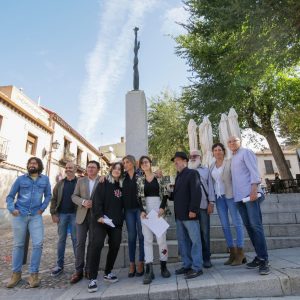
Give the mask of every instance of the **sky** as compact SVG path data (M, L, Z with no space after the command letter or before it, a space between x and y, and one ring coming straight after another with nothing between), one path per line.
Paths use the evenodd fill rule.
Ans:
M125 136L125 94L133 88L133 64L134 26L139 27L138 38L141 44L139 56L140 89L144 90L149 103L149 98L159 95L165 88L179 93L182 87L188 84L188 67L183 59L174 54L176 44L172 37L185 32L176 22L185 22L188 16L180 0L27 0L0 0L1 10L1 18L0 35L2 39L0 54L0 85L14 85L19 88L23 88L25 94L37 102L40 96L41 105L54 111L94 145L99 146L119 142L121 136Z

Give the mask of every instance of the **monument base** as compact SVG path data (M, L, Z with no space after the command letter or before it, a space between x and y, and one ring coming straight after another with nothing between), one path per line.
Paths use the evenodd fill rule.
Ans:
M134 90L126 93L126 155L134 155L137 161L142 155L148 155L148 134L147 111L147 106L146 99L144 91L138 90Z

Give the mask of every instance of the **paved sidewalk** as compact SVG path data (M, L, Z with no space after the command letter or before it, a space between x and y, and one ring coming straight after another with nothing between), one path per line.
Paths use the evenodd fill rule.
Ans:
M269 250L272 273L267 276L259 276L257 270L246 270L245 266L229 267L223 265L226 255L213 255L213 269L204 270L204 275L192 280L187 281L181 276L175 276L174 271L180 264L169 264L172 275L168 280L160 277L158 266L155 266L156 278L150 286L142 285L142 278L128 279L127 274L127 269L116 269L120 280L118 283L110 285L102 281L102 272L99 273L100 290L92 295L87 292L88 281L84 280L73 286L68 282L74 270L74 259L70 239L68 239L66 254L66 263L64 273L55 278L50 276L51 268L55 266L56 256L57 229L49 217L44 217L45 229L45 240L40 270L42 281L41 286L36 289L30 289L26 281L28 274L26 265L23 269L23 281L15 288L11 290L6 289L5 285L11 274L12 235L10 226L5 227L1 226L0 253L0 299L15 299L28 299L32 300L41 299L60 299L64 300L71 299L131 299L156 299L199 299L263 297L293 295L299 295L290 300L300 299L300 248L293 248L273 250ZM249 260L253 257L253 253L247 253Z
M204 271L204 275L192 280L185 280L183 276L175 276L174 271L180 264L169 264L172 275L169 279L162 279L159 273L159 266L155 266L155 273L156 277L151 285L142 285L142 278L133 278L131 279L127 277L127 269L120 269L116 270L120 282L113 284L104 283L102 277L102 272L99 273L99 279L100 287L98 293L87 293L88 280L84 280L73 286L64 283L64 287L55 283L60 281L64 282L68 280L68 273L72 271L72 266L67 267L67 274L63 274L59 277L54 279L46 272L42 274L43 283L41 288L33 289L28 289L27 285L23 283L14 289L9 290L2 287L0 290L0 299L44 299L62 299L60 300L72 299L76 300L91 299L121 300L128 299L132 300L153 299L157 300L178 299L214 299L227 298L227 299L248 297L256 299L261 299L261 297L276 297L294 295L290 300L300 299L300 248L277 249L270 251L271 274L266 276L260 276L257 270L247 270L245 266L231 267L223 265L225 258L213 259L213 268ZM54 280L51 288L45 286L45 281L49 281ZM253 256L253 253L246 254L250 260ZM1 282L4 284L6 280Z

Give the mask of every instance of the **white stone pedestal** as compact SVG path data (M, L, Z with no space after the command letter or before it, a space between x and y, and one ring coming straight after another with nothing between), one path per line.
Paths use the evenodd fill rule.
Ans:
M126 155L134 155L137 161L142 155L148 155L148 134L147 111L147 106L146 99L144 91L139 90L137 91L134 90L127 93L126 96Z

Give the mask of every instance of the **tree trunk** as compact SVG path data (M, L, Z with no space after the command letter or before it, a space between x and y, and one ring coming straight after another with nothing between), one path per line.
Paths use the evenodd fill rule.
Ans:
M287 163L282 150L280 146L273 130L272 128L270 131L269 129L267 134L265 134L265 138L266 138L273 156L275 160L277 167L281 177L281 179L292 179L293 177L289 167Z

